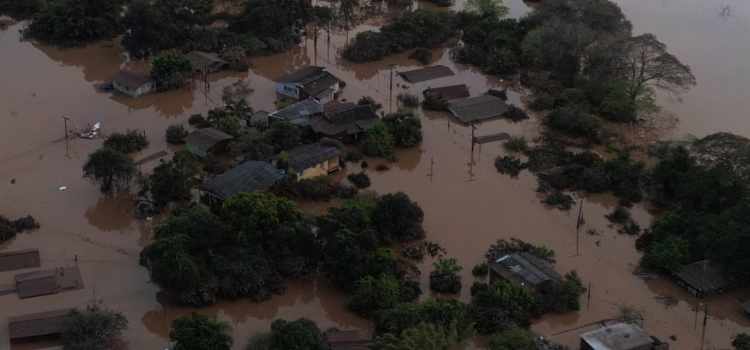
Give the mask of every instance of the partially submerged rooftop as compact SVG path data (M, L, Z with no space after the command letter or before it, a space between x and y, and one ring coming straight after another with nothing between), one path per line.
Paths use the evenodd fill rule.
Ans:
M20 250L4 252L0 252L0 272L29 268L36 268L40 266L40 254L38 249L28 249L24 250Z
M82 277L77 265L72 267L63 267L52 269L19 274L15 276L16 291L21 299L54 294L66 291L77 290L84 288Z
M657 339L652 337L639 327L635 325L624 323L615 323L617 324L607 325L601 328L585 333L581 335L582 347L583 350L649 350L664 349L664 344Z
M220 130L213 128L202 128L204 129L199 129L192 132L186 137L185 141L189 148L202 154L206 154L213 147L222 142L230 140L234 137Z
M224 173L213 178L208 179L202 184L202 189L212 194L220 199L225 199L244 192L253 192L266 190L283 178L283 173L268 162L256 161L246 161Z
M194 71L215 72L220 70L226 67L228 63L222 59L216 54L207 52L199 51L192 51L184 56L191 62L192 67Z
M702 260L683 266L675 275L676 280L688 289L692 293L698 295L707 295L720 293L730 286L730 282L719 265L709 260Z
M10 317L9 322L9 338L12 340L17 340L35 337L61 334L64 329L65 324L72 310L69 309L58 310L24 315L15 317Z
M362 105L351 103L332 102L325 105L325 110L322 116L311 119L311 126L315 132L328 136L337 136L354 135L369 130L380 118L370 105Z
M331 350L366 350L370 349L371 341L370 339L362 335L360 332L352 330L347 331L335 330L330 330L325 333L326 340Z
M324 67L316 66L304 66L304 67L284 75L278 79L278 82L289 84L298 84L307 95L312 96L317 96L329 89L339 82L339 79L327 71Z
M270 117L283 120L299 126L305 126L310 124L310 118L311 116L323 113L323 106L313 99L305 99L305 100L294 103L286 107L271 114Z
M417 83L430 80L446 77L455 75L454 73L449 67L441 65L432 66L413 70L404 72L397 73L402 76L405 81L412 83Z
M117 73L113 79L113 82L119 85L131 90L135 90L145 85L151 81L151 77L146 73L136 71L127 69L122 69Z
M461 122L465 124L469 124L499 118L508 110L507 104L501 99L497 97L489 95L481 95L479 96L457 100L450 103L448 109L453 116Z
M429 88L423 91L423 95L427 98L434 98L446 101L470 97L470 93L467 85L463 84L453 85L434 88Z
M561 276L554 269L550 263L529 253L523 252L518 252L502 256L489 264L492 272L513 283L524 286L534 288L548 281L561 281Z
M328 160L334 159L340 156L340 151L335 147L323 145L319 143L305 145L299 146L288 151L288 161L290 169L296 172L300 173L307 169L315 166Z

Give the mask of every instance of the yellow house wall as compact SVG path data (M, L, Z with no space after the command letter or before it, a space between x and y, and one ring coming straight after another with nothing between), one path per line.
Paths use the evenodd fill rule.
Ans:
M298 179L308 179L321 176L325 176L329 174L329 170L336 169L336 160L329 160L319 164L314 167L309 168L304 171L299 175Z

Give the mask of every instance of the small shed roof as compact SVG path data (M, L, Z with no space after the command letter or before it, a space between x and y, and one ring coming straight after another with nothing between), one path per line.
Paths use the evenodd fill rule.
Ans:
M298 173L315 166L325 161L336 158L340 156L340 151L335 147L321 145L320 143L315 143L296 147L288 151L288 160L290 169Z
M416 83L440 78L454 75L454 73L449 67L441 65L436 65L438 66L433 66L399 73L406 81L412 83Z
M268 162L256 161L247 161L239 165L220 175L205 181L202 187L205 190L212 193L221 199L225 199L244 192L252 192L266 190L283 178L283 174L281 170L277 169Z
M28 268L35 268L40 266L40 255L38 249L29 249L25 250L21 250L4 252L0 252L0 272Z
M581 335L581 339L593 350L638 350L646 348L655 343L655 339L650 336L642 329L635 325L623 323L618 323L613 325L608 325L593 331L588 332Z
M714 263L709 260L702 260L682 267L675 275L678 280L697 292L703 294L710 294L717 293L728 287L730 283L719 265Z
M308 99L292 104L271 114L271 117L284 120L296 125L304 126L309 125L310 121L309 118L314 115L323 113L323 106L313 99Z
M11 340L14 340L39 336L53 335L61 333L64 329L65 324L68 319L72 309L64 309L13 317L9 318L9 335Z
M500 98L489 95L482 95L480 96L457 100L450 103L448 108L452 115L460 121L467 124L475 122L479 122L501 117L508 109L506 103Z
M185 55L185 56L191 63L193 70L208 71L216 71L220 70L228 64L227 62L220 58L217 54L213 53L206 52L200 51L192 51Z
M148 74L140 72L129 70L123 69L118 72L112 81L119 85L127 88L133 90L137 89L150 82L151 78Z
M435 88L429 88L423 91L423 95L427 98L428 97L441 99L446 101L470 97L470 93L467 85L463 84L453 85Z
M185 140L186 144L205 153L206 153L213 147L219 143L233 138L234 137L220 130L213 128L202 128L194 131L187 136Z
M16 289L19 297L23 299L28 298L59 293L64 291L82 289L83 287L82 277L78 266L61 268L46 270L41 270L27 273L19 274L15 276Z
M545 282L550 281L560 281L561 277L554 269L551 264L531 254L524 252L520 252L503 256L490 264L491 270L505 278L530 287L536 287Z
M325 106L325 111L323 117L315 117L311 119L311 126L315 132L328 136L354 135L365 131L372 127L380 118L371 106L348 103L331 102Z
M301 83L303 91L310 96L318 96L327 91L332 89L340 80L330 73L325 71L313 79Z

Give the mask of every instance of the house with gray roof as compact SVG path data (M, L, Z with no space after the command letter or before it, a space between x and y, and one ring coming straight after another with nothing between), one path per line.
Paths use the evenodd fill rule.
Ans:
M292 104L284 108L272 113L268 117L269 124L275 121L285 121L296 125L305 127L310 125L311 119L314 116L322 114L324 110L323 105L316 100L310 98Z
M190 61L193 71L199 73L212 73L220 71L224 69L228 66L228 62L220 58L218 54L200 51L192 51L185 55L185 58Z
M213 128L201 128L203 129L198 129L190 133L185 140L187 150L191 153L199 157L203 158L207 157L210 153L218 151L226 147L228 142L234 137L220 130Z
M700 297L722 293L730 286L730 281L722 269L719 265L709 260L701 260L681 267L674 276L678 284L686 288L693 295Z
M204 198L211 204L215 203L219 203L235 195L245 192L263 191L267 190L284 178L284 172L278 169L268 162L258 161L246 161L220 175L210 178L203 182L200 188Z
M41 263L39 249L27 249L25 250L18 250L14 251L0 252L0 272L9 271L20 269L39 267Z
M19 274L15 276L16 291L20 299L23 299L47 295L55 294L67 291L83 289L84 287L81 274L77 265L72 267L63 267L46 270L42 270Z
M580 336L581 342L581 350L669 350L669 344L662 342L658 338L650 336L641 328L633 324L621 323L609 324L598 329L585 333Z
M355 140L362 134L374 126L381 119L370 105L362 105L351 103L332 102L325 105L323 114L310 119L310 124L313 130L320 135L345 141Z
M59 310L23 315L22 316L10 317L8 326L9 330L9 337L11 341L16 341L23 340L35 337L59 335L64 329L66 323L70 316L72 309Z
M341 153L337 147L327 146L318 143L303 145L292 149L287 152L287 163L289 167L289 172L297 175L297 179L305 179L329 175L340 170L341 162Z
M149 74L123 69L118 72L113 79L112 84L112 88L116 91L120 93L134 98L142 96L151 92L155 89L155 85Z
M336 77L327 71L324 67L314 66L306 66L285 75L277 79L276 91L280 96L294 99L299 101L311 98L317 99L320 103L326 103L334 100L336 94L340 91L341 85L341 81Z
M519 252L502 256L489 263L491 280L499 278L507 281L516 285L536 290L546 283L559 283L562 279L559 273L556 272L550 263L527 252Z
M500 98L490 95L481 95L479 96L456 100L451 101L448 106L448 111L458 120L464 124L470 124L500 118L508 109L508 105Z

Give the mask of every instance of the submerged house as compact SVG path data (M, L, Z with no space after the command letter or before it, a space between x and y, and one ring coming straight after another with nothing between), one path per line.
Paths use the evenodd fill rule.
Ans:
M722 293L730 286L730 282L721 267L717 264L709 260L702 260L683 266L674 276L678 284L686 288L692 294L696 296L701 297Z
M369 350L372 343L371 339L364 336L357 331L344 331L333 329L325 332L325 340L331 350Z
M268 115L268 123L270 124L276 121L285 121L298 126L309 126L311 118L314 116L322 114L324 110L323 105L316 100L311 98L297 102Z
M212 73L220 71L224 69L228 66L228 62L220 58L217 54L200 51L192 51L184 56L191 62L191 65L194 73Z
M532 289L537 290L547 283L559 283L562 279L550 263L531 254L524 252L519 252L503 256L489 263L490 271L490 280L502 279L516 285Z
M482 95L478 96L451 101L448 106L448 111L458 120L464 124L470 124L500 118L507 111L509 107L501 98L490 95Z
M186 149L191 153L199 157L204 158L210 154L224 149L233 136L227 134L220 130L213 128L203 128L192 132L185 138L186 145Z
M445 102L458 99L470 97L470 93L467 85L463 84L453 85L434 88L429 88L423 91L423 96L427 99L431 99L440 100Z
M307 179L321 176L325 176L337 172L341 169L341 153L338 148L330 146L326 146L319 143L305 145L299 146L288 151L288 157L287 161L289 168L289 172L297 175L297 179Z
M585 333L580 336L581 342L580 350L669 350L669 344L662 342L658 338L651 336L638 326L625 323L610 324L595 330Z
M118 92L134 98L142 96L151 92L154 90L155 86L154 82L148 74L123 69L117 73L112 82L112 88Z
M38 249L29 249L25 250L21 250L4 252L0 252L0 272L29 268L35 268L40 266L41 261Z
M74 267L60 268L30 272L16 275L15 278L16 291L20 299L29 298L60 293L66 291L82 289L83 285L81 273L77 266Z
M263 191L267 190L284 178L284 173L268 162L256 161L246 161L222 174L208 179L201 185L200 189L205 200L210 204L220 203L226 199L238 194L245 192Z
M54 336L62 333L72 310L70 309L58 310L13 317L9 318L9 337L11 341L26 340L30 338L46 336Z
M276 90L279 95L297 100L304 100L310 98L316 99L321 103L326 103L334 100L335 96L339 91L341 87L341 82L337 77L326 71L324 67L314 66L306 66L281 77L277 81L277 85Z
M346 141L356 140L362 134L371 128L379 121L379 117L370 105L362 105L351 103L346 103L332 102L325 105L324 111L322 115L311 118L311 128L317 133L324 136Z

